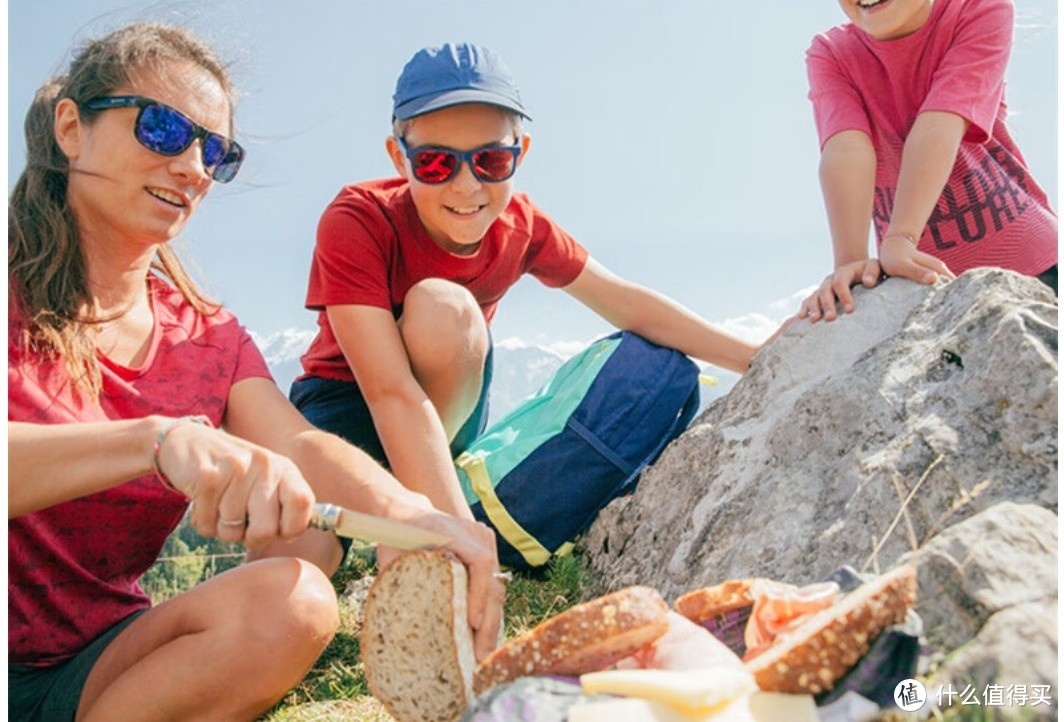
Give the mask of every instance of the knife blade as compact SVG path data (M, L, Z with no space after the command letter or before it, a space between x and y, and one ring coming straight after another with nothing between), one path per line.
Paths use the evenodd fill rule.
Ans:
M333 504L315 503L314 514L309 524L310 528L334 532L339 536L371 542L407 551L422 549L435 549L443 546L452 541L450 537L403 522L382 518L346 509Z

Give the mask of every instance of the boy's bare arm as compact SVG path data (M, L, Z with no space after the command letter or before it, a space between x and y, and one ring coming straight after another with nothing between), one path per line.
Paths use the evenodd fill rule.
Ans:
M824 145L819 169L821 186L833 244L835 269L803 303L799 315L815 322L821 318L830 321L836 317L836 299L848 313L855 308L850 288L858 282L870 287L878 282L880 271L878 261L868 256L868 232L870 227L875 184L876 158L872 141L864 131L848 130L833 135Z
M890 224L884 236L880 251L880 258L883 269L888 275L905 277L924 283L933 283L939 273L952 278L950 271L939 259L916 250L916 245L954 167L960 143L967 129L967 121L954 113L938 111L926 111L918 115L906 139Z
M825 143L821 156L819 171L820 181L832 239L836 270L855 261L868 260L868 236L872 213L875 186L876 156L872 141L866 133L854 129L835 134Z
M396 322L389 311L372 306L329 306L327 310L330 323L367 403L393 473L405 486L428 497L436 508L459 517L472 519L472 514L462 495L450 453L446 433L436 409L414 376Z
M744 373L760 347L748 343L723 332L680 304L656 292L618 277L590 258L585 268L564 290L618 328L635 332L654 343L676 349L688 355L739 373Z

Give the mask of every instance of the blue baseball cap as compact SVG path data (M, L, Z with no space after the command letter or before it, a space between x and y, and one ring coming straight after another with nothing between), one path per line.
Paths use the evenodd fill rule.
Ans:
M460 104L479 103L497 106L517 113L531 120L521 101L519 92L513 74L498 55L491 50L468 43L448 44L420 49L406 64L398 80L393 98L393 119L406 120L440 109Z

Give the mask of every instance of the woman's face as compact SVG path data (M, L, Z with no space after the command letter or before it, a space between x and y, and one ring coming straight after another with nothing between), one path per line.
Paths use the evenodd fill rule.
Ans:
M213 182L203 164L201 140L197 140L177 156L163 156L142 146L133 134L138 107L108 109L97 114L91 125L79 120L71 102L62 101L56 112L56 137L70 162L67 196L83 236L103 243L145 247L168 241L180 233ZM162 74L139 73L128 87L116 88L110 95L137 95L156 100L177 110L205 128L228 137L231 133L231 109L227 96L215 77L197 65L183 62L172 64Z

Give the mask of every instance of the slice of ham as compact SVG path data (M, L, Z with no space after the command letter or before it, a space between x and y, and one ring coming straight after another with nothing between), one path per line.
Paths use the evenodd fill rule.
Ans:
M753 598L753 609L744 633L746 648L743 659L749 661L772 646L778 636L798 626L808 617L832 606L838 597L840 589L835 582L819 583L801 587L763 579L759 579L750 586L750 593Z

